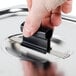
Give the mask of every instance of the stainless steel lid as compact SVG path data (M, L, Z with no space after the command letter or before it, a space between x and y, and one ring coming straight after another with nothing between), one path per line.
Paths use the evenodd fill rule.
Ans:
M52 46L53 50L51 51L49 55L47 55L47 57L43 55L42 57L45 59L50 61L53 60L60 58L66 59L67 58L72 55L73 51L75 51L76 49L75 47L76 43L76 39L75 41L76 38L75 33L76 27L75 23L76 25L76 18L70 17L63 15L62 16L62 23L59 27L55 29L53 38L55 42L52 42ZM21 6L17 7L19 6L3 10L0 11L0 21L1 29L0 27L1 33L0 31L1 37L0 35L1 41L2 45L3 44L3 48L8 47L9 49L9 47L6 42L6 44L5 44L2 43L9 40L7 39L5 41L5 38L7 38L10 36L19 33L17 34L21 33L20 28L20 24L27 19L26 18L26 17L28 13L27 11L27 7ZM60 44L56 43L58 40L62 42ZM21 34L16 37L21 39L20 36L21 35L22 37L22 34ZM18 43L19 41L17 43L18 45L19 47L20 45ZM52 54L53 56L51 57L50 55ZM15 40L14 38L13 42ZM51 58L51 59L48 58L52 57ZM12 51L11 49L10 51ZM15 36L14 37L15 39Z

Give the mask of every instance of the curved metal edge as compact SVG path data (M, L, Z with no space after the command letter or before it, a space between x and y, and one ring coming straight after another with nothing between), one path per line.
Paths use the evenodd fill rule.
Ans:
M16 5L18 6L14 6L10 8L6 9L0 11L0 19L6 18L12 16L23 16L21 15L26 16L28 15L28 9L26 5ZM71 22L76 22L76 17L64 15L62 13L62 19L64 20L73 21Z
M14 6L6 9L0 10L0 19L2 19L14 16L27 16L28 14L28 8L26 6L22 5L23 6L19 5L18 6Z
M27 48L27 47L23 47L23 46L21 46L22 38L21 37L22 37L22 34L16 34L16 35L9 36L7 39L4 40L5 41L5 44L4 45L5 47L4 47L8 52L11 52L14 53L14 55L18 56L18 57L23 57L23 54L24 54L24 57L25 55L29 54L34 56L40 58L41 60L49 60L50 61L50 60L48 59L47 54L48 54L48 56L51 55L55 58L55 57L62 58L62 59L65 59L68 58L71 54L69 52L61 52L53 49L51 51L50 53L47 53L45 54L31 50L33 49ZM29 50L28 52L27 50ZM30 50L32 51L30 52ZM26 48L26 49L25 49ZM25 50L25 51L24 50ZM45 58L46 57L46 58ZM51 60L52 61L52 60Z
M62 19L65 20L73 22L76 22L76 17L72 16L64 15L62 15Z

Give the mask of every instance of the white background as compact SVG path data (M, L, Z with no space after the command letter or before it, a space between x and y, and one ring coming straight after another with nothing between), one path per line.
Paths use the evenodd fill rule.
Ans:
M19 60L14 57L8 55L8 56L3 53L5 52L0 51L0 76L23 76L22 66L21 65ZM18 5L22 5L22 4L26 5L26 0L0 0L0 9L6 8ZM70 14L70 15L75 16L76 16L76 0L73 0L73 8L71 13Z

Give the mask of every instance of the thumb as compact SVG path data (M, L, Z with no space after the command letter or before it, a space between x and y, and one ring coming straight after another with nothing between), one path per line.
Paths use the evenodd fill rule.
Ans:
M41 0L32 0L32 6L30 10L27 18L25 23L23 31L23 35L26 37L30 37L31 36L37 31L40 26L42 18L44 17L46 13L47 13L45 8L44 7L43 2L45 1Z
M40 13L35 11L36 10L31 9L28 16L24 25L23 31L23 35L26 37L30 37L31 36L37 31L40 26L41 21L41 17Z

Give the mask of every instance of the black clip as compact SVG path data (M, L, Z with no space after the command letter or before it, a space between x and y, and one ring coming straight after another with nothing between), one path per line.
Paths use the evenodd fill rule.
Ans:
M51 48L50 46L50 42L52 37L53 31L53 29L43 27L41 23L41 26L37 32L32 36L28 38L27 38L23 36L23 42L20 44L22 45L35 50L40 52L45 53L50 52ZM23 30L24 22L21 24L21 32Z

